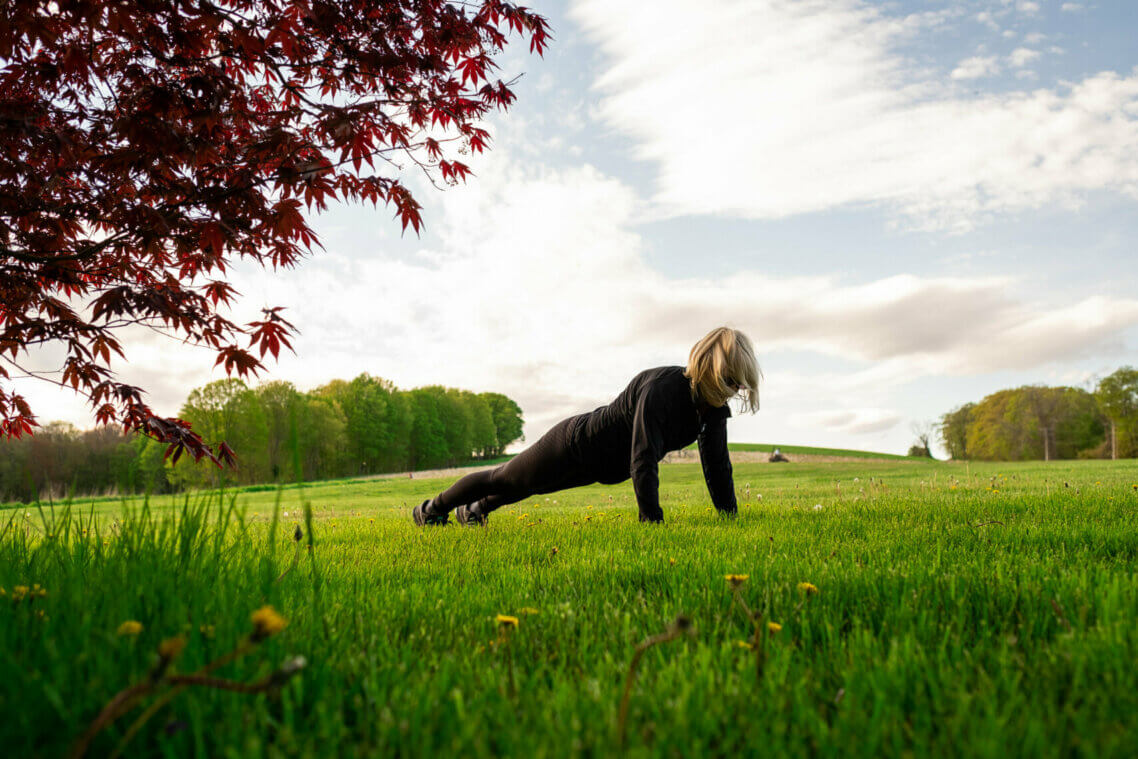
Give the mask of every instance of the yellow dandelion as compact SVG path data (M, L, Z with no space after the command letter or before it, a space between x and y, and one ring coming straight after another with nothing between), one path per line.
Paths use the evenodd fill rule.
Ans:
M522 513L518 518L519 521L524 519L528 517L528 513Z
M496 615L496 621L502 628L511 627L518 628L518 619L517 617L501 614Z
M531 607L523 607L519 610L519 614L526 615L537 615L541 613L539 609Z
M251 620L254 627L253 637L258 640L269 637L283 630L287 625L287 621L270 605L265 605L251 614Z
M143 626L140 622L133 620L127 620L120 624L120 625L117 629L117 635L122 636L136 636L143 630Z
M776 622L768 622L768 629L771 634L775 634L781 631L782 625Z
M171 661L177 658L182 652L186 644L186 639L179 635L162 641L158 648L159 653L162 658Z
M807 595L811 595L819 593L819 589L814 584L807 582L800 582L797 586L799 591Z
M669 558L669 564L673 566L677 563L676 562L675 558Z
M215 626L203 624L199 626L199 633L204 637L209 638L213 638L215 633Z
M727 574L725 577L726 581L732 585L732 587L739 587L749 579L749 575L743 574Z
M736 646L743 649L749 650L753 649L753 644L747 641L741 640L736 641Z

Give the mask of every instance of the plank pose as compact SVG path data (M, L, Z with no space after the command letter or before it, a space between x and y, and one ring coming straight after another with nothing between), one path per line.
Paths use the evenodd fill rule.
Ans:
M446 524L451 510L462 525L483 524L494 509L537 495L594 483L613 484L632 478L641 522L662 522L658 490L658 463L668 451L682 449L697 440L704 474L713 504L721 514L735 515L737 506L727 445L726 420L732 415L727 401L741 394L744 409L753 413L759 407L758 384L761 375L750 340L740 331L721 326L708 334L691 349L687 367L673 366L650 369L637 374L615 401L594 411L562 420L525 451L499 467L465 476L447 490L413 509L413 520L421 526Z

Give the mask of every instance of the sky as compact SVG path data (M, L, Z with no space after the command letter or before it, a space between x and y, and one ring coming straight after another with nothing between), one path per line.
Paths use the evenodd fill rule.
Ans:
M736 414L728 426L731 440L906 452L918 426L996 390L1027 384L1087 386L1120 366L1138 364L1138 46L1138 3L1005 0L701 0L570 0L531 4L550 21L555 39L542 59L521 43L499 56L502 79L518 76L515 106L488 121L494 147L471 161L475 174L465 185L439 190L409 172L404 176L424 206L425 232L402 235L391 210L341 204L313 221L324 247L293 270L275 273L239 266L234 281L243 298L234 315L255 318L259 308L279 305L300 331L293 347L260 378L289 380L302 390L367 371L405 388L433 384L507 393L523 407L530 443L561 418L606 404L643 368L684 363L692 343L723 323L751 336L765 377L757 415ZM224 376L209 351L140 331L130 336L119 378L145 386L154 409L173 416L191 389ZM83 400L37 382L19 385L41 417L92 426ZM38 355L44 369L59 357Z

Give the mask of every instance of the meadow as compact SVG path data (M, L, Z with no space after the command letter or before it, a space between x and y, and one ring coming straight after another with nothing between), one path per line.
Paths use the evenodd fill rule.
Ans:
M416 529L408 508L448 484L447 480L383 479L159 498L22 506L0 510L0 741L8 756L117 755L187 756L421 756L454 752L466 756L735 756L739 755L1132 756L1138 743L1138 464L1106 461L962 465L933 462L870 460L827 464L736 464L740 517L726 521L713 513L696 464L669 464L660 469L665 526L640 526L630 485L596 486L535 498L496 512L487 528Z

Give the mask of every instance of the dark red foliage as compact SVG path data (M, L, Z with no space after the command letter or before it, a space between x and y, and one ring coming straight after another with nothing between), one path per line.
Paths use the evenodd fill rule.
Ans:
M391 206L404 229L421 230L420 206L399 179L398 160L449 182L462 181L470 169L447 155L483 150L490 139L479 120L493 108L506 108L515 98L507 83L491 79L494 61L512 32L529 38L530 50L541 54L549 38L546 20L528 10L496 0L445 3L441 0L56 0L8 0L0 6L0 400L0 435L21 436L36 427L35 415L11 384L30 348L63 346L67 355L59 373L47 378L87 395L97 422L120 424L170 443L168 455L231 461L234 453L222 444L216 453L181 420L160 418L144 403L142 389L116 381L110 369L111 354L125 355L116 332L138 323L213 349L226 371L243 376L263 370L261 359L289 347L292 328L275 307L251 324L235 324L217 312L239 295L224 279L233 260L247 257L274 268L291 267L319 244L304 216L334 200L356 200Z

